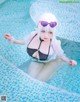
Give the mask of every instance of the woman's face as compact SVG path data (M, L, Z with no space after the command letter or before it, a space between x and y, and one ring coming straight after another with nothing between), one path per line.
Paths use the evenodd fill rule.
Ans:
M45 27L42 27L39 23L38 27L38 31L39 35L41 38L42 39L45 41L50 41L50 38L51 40L54 34L53 33L53 27L52 29L49 25Z
M43 39L45 41L50 41L48 40L52 39L53 33L52 31L45 31L43 28L40 32L40 36L42 40Z

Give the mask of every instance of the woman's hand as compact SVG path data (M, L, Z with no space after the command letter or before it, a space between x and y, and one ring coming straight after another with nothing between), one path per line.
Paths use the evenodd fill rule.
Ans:
M5 34L4 37L4 38L8 39L11 43L20 44L22 45L25 44L24 40L18 40L14 38L14 37L9 34Z
M77 63L75 60L70 60L69 63L70 66L74 66L78 64Z
M12 38L10 34L5 34L4 37L5 38L9 40L10 42Z

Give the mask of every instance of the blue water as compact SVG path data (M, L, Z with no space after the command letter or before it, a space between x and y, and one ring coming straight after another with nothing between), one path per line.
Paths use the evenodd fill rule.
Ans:
M8 0L0 4L0 95L6 95L7 97L8 102L80 102L80 49L79 34L80 36L79 31L77 28L72 30L77 32L77 36L75 39L71 40L71 38L67 39L64 38L67 38L62 36L62 37L58 35L57 38L61 40L62 42L62 47L64 50L67 56L76 60L77 60L78 64L76 67L70 67L70 66L66 64L63 67L62 65L59 71L57 71L56 75L51 78L47 83L41 82L32 78L31 77L27 75L26 70L27 70L26 67L21 67L27 64L28 67L29 63L29 57L26 52L26 46L18 45L9 43L8 41L3 38L5 37L3 37L5 33L11 33L14 37L18 39L22 39L31 32L35 28L35 24L31 18L29 12L31 5L37 0L29 0L31 1L25 0ZM69 13L70 9L70 4L66 4L69 8L67 9L67 13ZM75 22L78 22L77 24L79 25L79 22L76 20L78 19L74 19ZM73 4L76 5L74 6L79 8L78 5L79 4ZM66 34L69 33L69 30L66 30ZM74 8L71 7L71 9L75 10L74 9ZM63 17L64 19L64 15L63 13ZM73 21L72 23L69 24L73 24ZM72 36L71 34L70 38ZM58 2L57 0L56 3ZM74 11L72 12L75 13ZM76 16L77 18L77 13Z

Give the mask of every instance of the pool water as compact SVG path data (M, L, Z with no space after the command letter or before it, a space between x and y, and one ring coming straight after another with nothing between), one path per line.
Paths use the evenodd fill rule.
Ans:
M65 63L65 65L61 67L51 79L45 83L34 79L27 75L26 71L27 69L28 68L22 66L25 66L27 63L27 67L30 63L28 62L30 61L29 57L26 52L26 46L22 45L18 45L10 43L6 40L3 37L5 33L9 33L13 36L18 39L23 39L26 35L30 34L30 33L33 29L34 31L35 25L32 19L31 19L29 11L30 7L36 0L29 0L31 1L25 0L6 0L1 4L0 5L0 95L6 95L7 97L8 102L80 102L80 44L79 39L76 41L68 39L63 38L63 36L58 36L56 37L62 41L62 47L64 50L67 56L73 59L77 60L78 64L77 66L73 67L70 66ZM77 29L76 30L78 33Z

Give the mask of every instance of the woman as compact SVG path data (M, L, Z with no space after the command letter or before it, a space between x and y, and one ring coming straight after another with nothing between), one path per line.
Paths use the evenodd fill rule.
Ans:
M24 40L18 40L14 38L10 35L9 34L5 34L4 37L10 41L17 44L26 44L27 48L27 53L31 56L32 60L30 65L28 69L28 74L33 77L39 80L43 81L47 81L59 67L63 62L64 61L68 63L69 65L73 66L77 65L77 62L75 60L71 60L65 56L64 52L61 47L61 43L60 40L57 40L55 34L55 29L58 24L58 22L56 18L53 14L49 13L46 13L42 15L39 20L37 24L36 30L32 32L30 36Z

